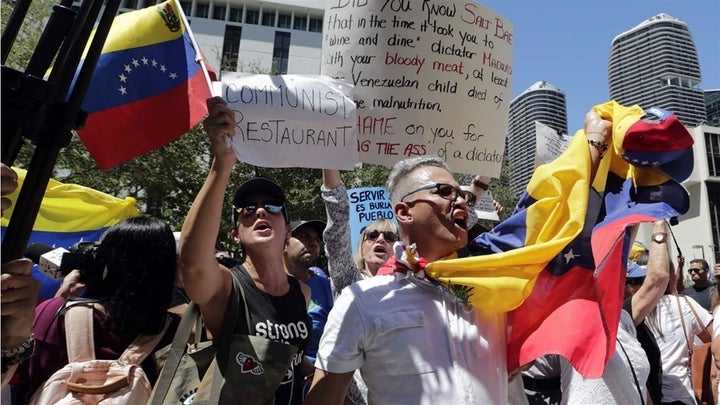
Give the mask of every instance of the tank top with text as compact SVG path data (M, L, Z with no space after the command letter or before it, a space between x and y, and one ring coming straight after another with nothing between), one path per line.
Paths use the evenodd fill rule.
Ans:
M309 343L312 331L312 323L307 313L306 302L298 280L291 276L287 276L290 287L288 293L282 296L275 296L265 293L257 287L251 277L242 266L237 266L231 271L239 280L244 290L250 315L251 333L258 336L290 344L298 348L298 352L293 360L293 364L286 374L275 395L275 405L302 404L302 392L298 391L295 379L302 379L300 371L305 349ZM244 310L239 310L235 333L244 333L246 328Z

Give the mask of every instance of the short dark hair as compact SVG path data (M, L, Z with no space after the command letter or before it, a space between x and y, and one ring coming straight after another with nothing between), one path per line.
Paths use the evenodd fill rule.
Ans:
M703 259L695 258L697 259L692 259L690 262L690 264L695 263L700 263L703 270L709 270L709 266L708 262L704 259Z

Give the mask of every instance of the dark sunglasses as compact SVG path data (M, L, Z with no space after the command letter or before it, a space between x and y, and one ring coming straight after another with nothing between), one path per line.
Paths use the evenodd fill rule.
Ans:
M400 200L402 203L405 197L420 191L435 189L434 193L438 195L443 199L455 202L459 196L465 200L468 207L474 207L477 197L472 192L463 190L450 184L442 183L433 183L419 188L404 195Z
M626 278L626 284L629 285L635 286L639 286L643 284L645 278L644 277L640 277L638 278Z
M283 202L279 201L270 200L259 204L255 202L250 201L242 203L240 207L234 207L237 212L244 217L248 217L254 214L259 208L263 208L268 212L273 214L277 214L281 212L284 208Z
M383 231L373 230L365 233L365 240L369 240L374 241L382 234L385 241L390 242L395 242L398 238L396 233L391 231Z
M699 273L704 270L702 269L692 268L688 268L687 272L690 273Z

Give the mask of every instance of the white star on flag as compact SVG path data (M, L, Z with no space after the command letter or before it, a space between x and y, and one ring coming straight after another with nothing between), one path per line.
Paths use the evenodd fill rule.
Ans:
M580 257L580 255L575 255L572 250L571 248L567 253L563 255L566 261L566 264L570 262L569 261L577 257Z

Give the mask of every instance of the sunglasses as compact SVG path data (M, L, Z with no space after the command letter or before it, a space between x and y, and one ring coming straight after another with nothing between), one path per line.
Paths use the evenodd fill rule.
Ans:
M455 202L459 196L465 200L468 207L474 207L477 197L472 192L463 190L450 184L442 183L433 183L419 188L404 195L400 200L402 202L407 196L425 190L436 190L432 192L438 195L442 198L449 201Z
M703 269L691 268L690 268L686 271L689 273L699 273L704 270Z
M391 231L383 231L373 230L365 233L365 240L374 241L382 234L385 241L390 242L395 242L398 238L396 233Z
M644 281L644 277L639 277L641 278L626 278L626 283L627 285L638 286L642 285Z
M280 201L270 200L259 204L251 201L242 203L240 207L234 207L237 212L244 217L248 217L252 215L260 208L262 208L266 211L272 214L277 214L281 212L284 208L284 204Z

